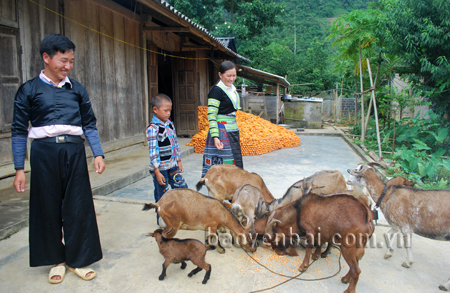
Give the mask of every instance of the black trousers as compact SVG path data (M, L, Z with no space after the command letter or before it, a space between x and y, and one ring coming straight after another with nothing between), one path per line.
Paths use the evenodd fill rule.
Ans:
M30 267L59 264L64 262L71 267L78 268L87 266L101 259L102 254L96 218L86 159L84 144L43 142L36 140L32 142L30 159L31 169L31 178L29 227Z

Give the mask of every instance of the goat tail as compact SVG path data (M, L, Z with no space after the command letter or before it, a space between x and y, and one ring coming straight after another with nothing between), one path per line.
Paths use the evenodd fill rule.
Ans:
M202 178L196 185L196 190L199 191L205 184L205 178Z
M206 245L206 250L215 250L216 248L216 246L214 245Z
M369 232L370 230L370 235L372 235L375 229L374 222L373 224L374 216L374 215L372 211L367 205L363 204L367 213L366 223L368 226Z
M150 203L148 204L144 204L143 211L146 211L154 208L155 209L156 209L160 206L157 204Z

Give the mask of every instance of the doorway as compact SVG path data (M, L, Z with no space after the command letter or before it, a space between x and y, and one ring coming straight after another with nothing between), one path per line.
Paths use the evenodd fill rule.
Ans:
M158 54L158 93L164 93L172 99L172 110L170 120L174 122L174 118L176 117L176 100L174 97L173 89L172 70L172 58L164 56L165 55ZM177 125L174 126L177 128Z

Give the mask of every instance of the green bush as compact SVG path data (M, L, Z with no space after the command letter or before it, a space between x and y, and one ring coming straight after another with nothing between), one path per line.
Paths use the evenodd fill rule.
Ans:
M413 118L404 118L399 121L394 120L386 121L386 127L380 130L380 136L383 155L386 161L394 164L389 170L390 175L395 176L401 175L428 189L441 188L446 188L450 189L450 141L449 134L450 124L440 116L430 110L425 114L426 120L417 116ZM364 143L367 148L375 151L378 150L376 132L374 121L370 121ZM353 132L360 130L360 126L355 125ZM357 139L356 143L361 142Z

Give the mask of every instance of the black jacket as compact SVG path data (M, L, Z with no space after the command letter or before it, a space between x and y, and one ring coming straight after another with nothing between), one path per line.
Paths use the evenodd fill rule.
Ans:
M82 127L84 131L91 129L96 131L96 118L92 109L86 88L80 83L71 79L72 88L66 83L65 88L59 88L48 84L42 81L38 76L21 85L17 92L14 102L14 120L11 126L11 132L12 136L27 136L28 132L28 123L30 120L32 127L39 127L51 125L69 125Z

